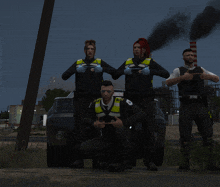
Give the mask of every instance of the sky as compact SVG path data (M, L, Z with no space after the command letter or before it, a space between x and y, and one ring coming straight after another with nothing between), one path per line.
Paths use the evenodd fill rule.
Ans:
M157 24L178 12L184 12L190 16L190 22L185 25L186 29L190 25L198 13L202 12L210 1L206 0L156 0L152 1L148 0L110 0L112 1L100 0L91 1L89 0L76 1L68 0L55 0L55 2L43 67L41 77L37 101L41 99L47 89L58 87L74 90L75 75L66 81L61 80L61 76L77 59L81 59L85 57L83 49L85 40L92 39L96 40L96 57L102 59L112 66L117 68L128 58L133 58L132 45L140 37L148 38ZM44 0L0 0L0 102L0 110L6 110L7 106L21 104L21 100L25 98L26 90L32 61L37 37ZM219 61L220 57L219 49L220 43L220 29L218 28L208 36L197 41L197 51L198 65L220 76L220 65ZM163 48L152 52L152 57L155 61L171 73L175 68L183 65L182 52L184 49L189 48L189 38L185 37L173 41ZM154 87L159 87L165 79L154 75ZM114 83L120 88L124 88L124 75ZM108 74L104 74L104 79L112 79Z

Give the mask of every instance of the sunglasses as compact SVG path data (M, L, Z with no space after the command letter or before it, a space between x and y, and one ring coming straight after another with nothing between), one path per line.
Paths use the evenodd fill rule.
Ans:
M105 93L107 91L109 93L113 92L110 90L101 90L101 93Z

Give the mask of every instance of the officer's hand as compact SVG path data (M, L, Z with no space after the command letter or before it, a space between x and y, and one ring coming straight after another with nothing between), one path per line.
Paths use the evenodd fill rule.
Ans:
M84 73L85 72L87 68L81 65L79 65L76 70L77 70L78 73Z
M110 122L105 124L112 124L114 127L118 128L122 128L123 127L123 123L119 118L115 117L116 121Z
M99 128L104 128L106 123L103 121L99 121L99 117L98 120L97 119L94 123L94 127Z
M150 74L150 70L148 66L146 67L140 71L138 72L144 74L145 75L149 75Z
M132 69L128 67L124 70L124 74L127 75L131 75L132 73Z
M210 80L210 76L204 72L200 75L200 78L206 80Z
M183 77L181 77L185 80L192 80L193 78L193 74L187 73L188 72L184 73Z
M102 72L103 70L103 68L99 65L97 65L94 69L95 72L98 73Z

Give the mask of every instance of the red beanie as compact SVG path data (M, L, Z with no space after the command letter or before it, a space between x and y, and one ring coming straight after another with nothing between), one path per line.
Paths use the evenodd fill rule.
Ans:
M133 44L133 48L135 44L138 43L140 44L141 51L143 47L144 48L146 49L146 56L149 57L150 53L150 48L148 43L146 39L144 38L140 38Z

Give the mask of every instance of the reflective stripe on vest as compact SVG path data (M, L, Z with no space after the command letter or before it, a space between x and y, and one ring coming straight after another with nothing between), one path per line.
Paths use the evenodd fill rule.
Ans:
M96 66L99 64L101 65L101 60L102 59L98 58L96 59L91 63L90 64L90 65L95 67ZM84 66L87 65L82 59L78 59L80 60L77 60L76 65L77 63L76 67L78 67L80 65Z
M212 115L210 111L208 111L209 117L212 118Z
M114 101L114 104L109 114L108 115L114 117L114 116L119 117L120 117L120 98L118 98L116 97ZM95 107L96 116L98 117L102 117L107 115L106 114L103 111L100 104L101 102L101 98L100 98L96 100Z
M137 65L142 68L143 68L147 66L149 66L151 59L152 58L147 58L142 62L140 63L142 64ZM135 66L132 60L132 58L128 58L125 64L125 68L127 68L129 66L130 67L134 67ZM153 78L151 81L152 85L153 83Z

